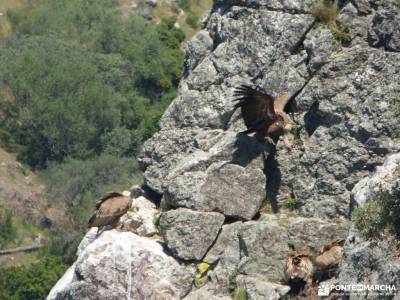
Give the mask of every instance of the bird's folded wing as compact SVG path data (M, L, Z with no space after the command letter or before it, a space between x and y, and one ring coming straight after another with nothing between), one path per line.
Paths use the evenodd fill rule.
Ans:
M119 192L107 192L106 194L101 197L101 198L96 201L96 210L97 208L98 210L102 203L111 198L116 197L123 197L123 194Z

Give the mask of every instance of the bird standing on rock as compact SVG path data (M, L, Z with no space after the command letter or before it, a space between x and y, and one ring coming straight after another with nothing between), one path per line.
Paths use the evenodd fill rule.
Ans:
M132 200L130 192L124 191L123 193L117 192L109 192L101 198L96 202L96 210L93 215L90 219L88 223L88 227L98 227L100 228L109 225L111 225L114 229L118 224L121 216L125 214L128 211L132 204Z

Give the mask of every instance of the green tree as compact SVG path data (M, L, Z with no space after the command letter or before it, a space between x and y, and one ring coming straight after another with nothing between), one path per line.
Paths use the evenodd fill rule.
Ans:
M67 266L62 263L61 258L49 255L44 256L37 262L28 267L17 267L6 269L0 267L0 272L3 276L0 276L0 299L3 300L34 300L45 299L51 288L65 271Z

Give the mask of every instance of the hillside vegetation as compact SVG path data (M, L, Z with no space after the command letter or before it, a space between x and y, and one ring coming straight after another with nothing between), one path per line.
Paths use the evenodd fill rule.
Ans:
M0 136L3 146L9 150L17 152L20 160L36 170L45 170L42 174L54 198L68 203L72 212L77 205L80 211L75 217L78 223L85 221L87 216L80 208L92 206L92 200L105 189L128 185L137 171L134 159L142 143L157 130L157 120L175 95L176 87L181 76L183 59L180 44L184 38L184 33L173 26L175 20L169 19L155 25L134 14L124 19L116 2L111 0L91 1L45 0L27 4L7 13L13 32L0 42L0 61L3 67L0 71L1 94L0 99ZM65 184L65 179L73 179ZM90 203L85 204L86 199L90 199Z

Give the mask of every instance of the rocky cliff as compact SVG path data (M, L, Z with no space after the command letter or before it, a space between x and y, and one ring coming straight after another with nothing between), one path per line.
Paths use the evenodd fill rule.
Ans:
M96 238L90 230L79 248L77 261L54 288L47 299L216 299L229 298L235 291L244 293L248 299L279 299L289 293L290 287L283 281L287 254L291 246L316 252L324 245L338 239L347 239L338 272L329 278L330 282L346 284L395 284L400 289L400 266L397 254L386 245L387 241L372 242L361 236L349 220L355 207L379 200L382 193L393 193L398 190L400 139L400 3L393 0L364 0L340 1L333 22L324 23L324 11L316 11L317 0L217 0L208 16L203 20L204 28L186 46L185 75L180 84L179 94L162 117L159 131L145 144L140 161L144 171L144 197L122 222L122 229L106 231ZM288 91L293 97L287 108L295 125L290 137L291 147L278 143L276 151L239 132L245 129L238 111L232 115L234 88L243 83L250 84L275 96ZM375 297L371 294L349 295L353 299Z

